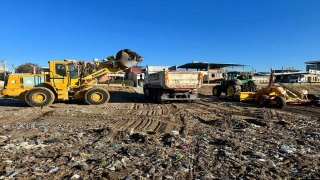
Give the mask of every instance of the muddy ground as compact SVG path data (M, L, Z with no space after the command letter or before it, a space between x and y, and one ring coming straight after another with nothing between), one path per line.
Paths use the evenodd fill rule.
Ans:
M140 94L135 93L132 88L120 87L113 87L109 89L111 96L110 102L102 106L89 106L80 101L75 101L67 103L59 102L55 103L49 107L39 108L29 107L24 101L5 98L0 99L0 179L12 178L21 179L178 179L290 179L320 179L320 107L310 105L306 106L289 106L282 110L271 108L258 108L256 104L216 100L211 97L212 86L203 86L200 91L202 99L192 103L174 102L170 104L155 104ZM319 86L312 86L312 90L315 94L320 92ZM294 87L298 90L306 88Z

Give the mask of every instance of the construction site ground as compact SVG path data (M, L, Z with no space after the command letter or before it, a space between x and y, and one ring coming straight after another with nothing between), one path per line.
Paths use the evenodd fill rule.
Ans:
M320 107L312 105L290 105L283 109L267 108L259 108L255 103L246 103L218 100L212 97L212 86L206 85L199 90L201 99L193 103L181 102L174 102L167 104L155 104L131 87L104 87L110 91L111 97L109 103L101 106L86 105L83 101L57 102L47 107L39 108L29 107L24 101L4 97L0 98L0 179L12 178L21 179L228 179L320 179ZM320 85L289 85L296 90L308 89L310 93L320 96Z

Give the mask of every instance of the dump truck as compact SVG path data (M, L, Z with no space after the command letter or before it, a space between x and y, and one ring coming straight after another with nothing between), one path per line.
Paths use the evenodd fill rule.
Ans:
M146 66L146 72L145 79L143 89L144 95L151 98L157 103L161 103L176 100L180 101L182 100L192 102L198 99L198 90L201 86L203 82L203 74L199 71L180 71L175 68L171 71L170 67L156 66Z
M57 100L67 101L73 99L84 99L89 105L100 105L108 102L110 98L110 95L108 91L102 88L94 87L94 85L98 80L99 77L110 74L118 74L142 61L142 57L136 53L128 49L124 49L119 51L114 62L105 61L101 62L95 58L93 62L87 63L83 61L69 60L66 59L57 61L53 60L48 62L49 66L46 73L36 74L11 74L7 77L4 84L4 88L1 92L2 95L12 97L23 99L31 106L38 107L48 106Z
M237 94L240 101L253 101L257 102L260 107L267 107L272 106L276 108L282 108L286 107L287 104L319 104L319 97L313 94L309 94L308 90L304 90L300 92L295 90L288 87L284 84L280 83L274 83L274 73L271 67L270 79L269 77L269 83L267 87L261 89L254 92L241 92Z

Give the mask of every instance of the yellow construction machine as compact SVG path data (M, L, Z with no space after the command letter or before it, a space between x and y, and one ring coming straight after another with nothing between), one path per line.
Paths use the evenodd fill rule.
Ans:
M4 88L1 92L2 95L24 99L30 106L39 107L47 106L51 104L56 100L66 101L72 99L85 99L86 102L91 105L98 105L103 104L109 101L110 95L108 91L102 88L94 87L94 85L97 81L99 77L104 75L121 73L124 70L135 65L143 59L140 55L128 49L118 51L115 62L100 62L96 59L94 59L94 63L87 63L68 60L56 61L49 61L49 67L45 73L37 74L11 74L6 77Z
M241 92L238 94L238 98L240 98L240 101L253 101L257 102L260 107L267 107L271 105L272 105L277 108L283 108L288 104L319 104L319 98L312 94L309 94L307 90L304 90L300 92L294 90L281 83L274 83L274 79L273 70L271 69L270 77L268 86L254 92Z

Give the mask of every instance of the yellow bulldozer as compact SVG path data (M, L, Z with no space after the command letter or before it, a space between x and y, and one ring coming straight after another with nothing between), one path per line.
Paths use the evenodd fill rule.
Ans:
M1 95L23 99L31 106L38 107L48 106L57 100L66 101L72 99L84 99L89 105L100 105L108 102L110 98L110 95L108 91L102 88L94 87L94 84L98 81L98 77L110 74L117 74L122 72L126 69L135 65L143 59L140 55L128 49L118 51L114 62L100 62L95 58L93 63L86 63L69 60L55 61L49 61L49 68L46 73L36 74L11 74L5 79L4 88L1 92Z
M313 94L309 94L308 90L304 90L300 92L290 88L285 85L281 83L274 83L274 73L271 67L270 79L269 77L269 83L266 87L261 89L254 92L241 92L237 94L237 98L239 98L241 102L242 101L253 101L257 102L260 107L264 107L273 106L277 108L283 108L288 104L319 104L319 97L318 97Z

